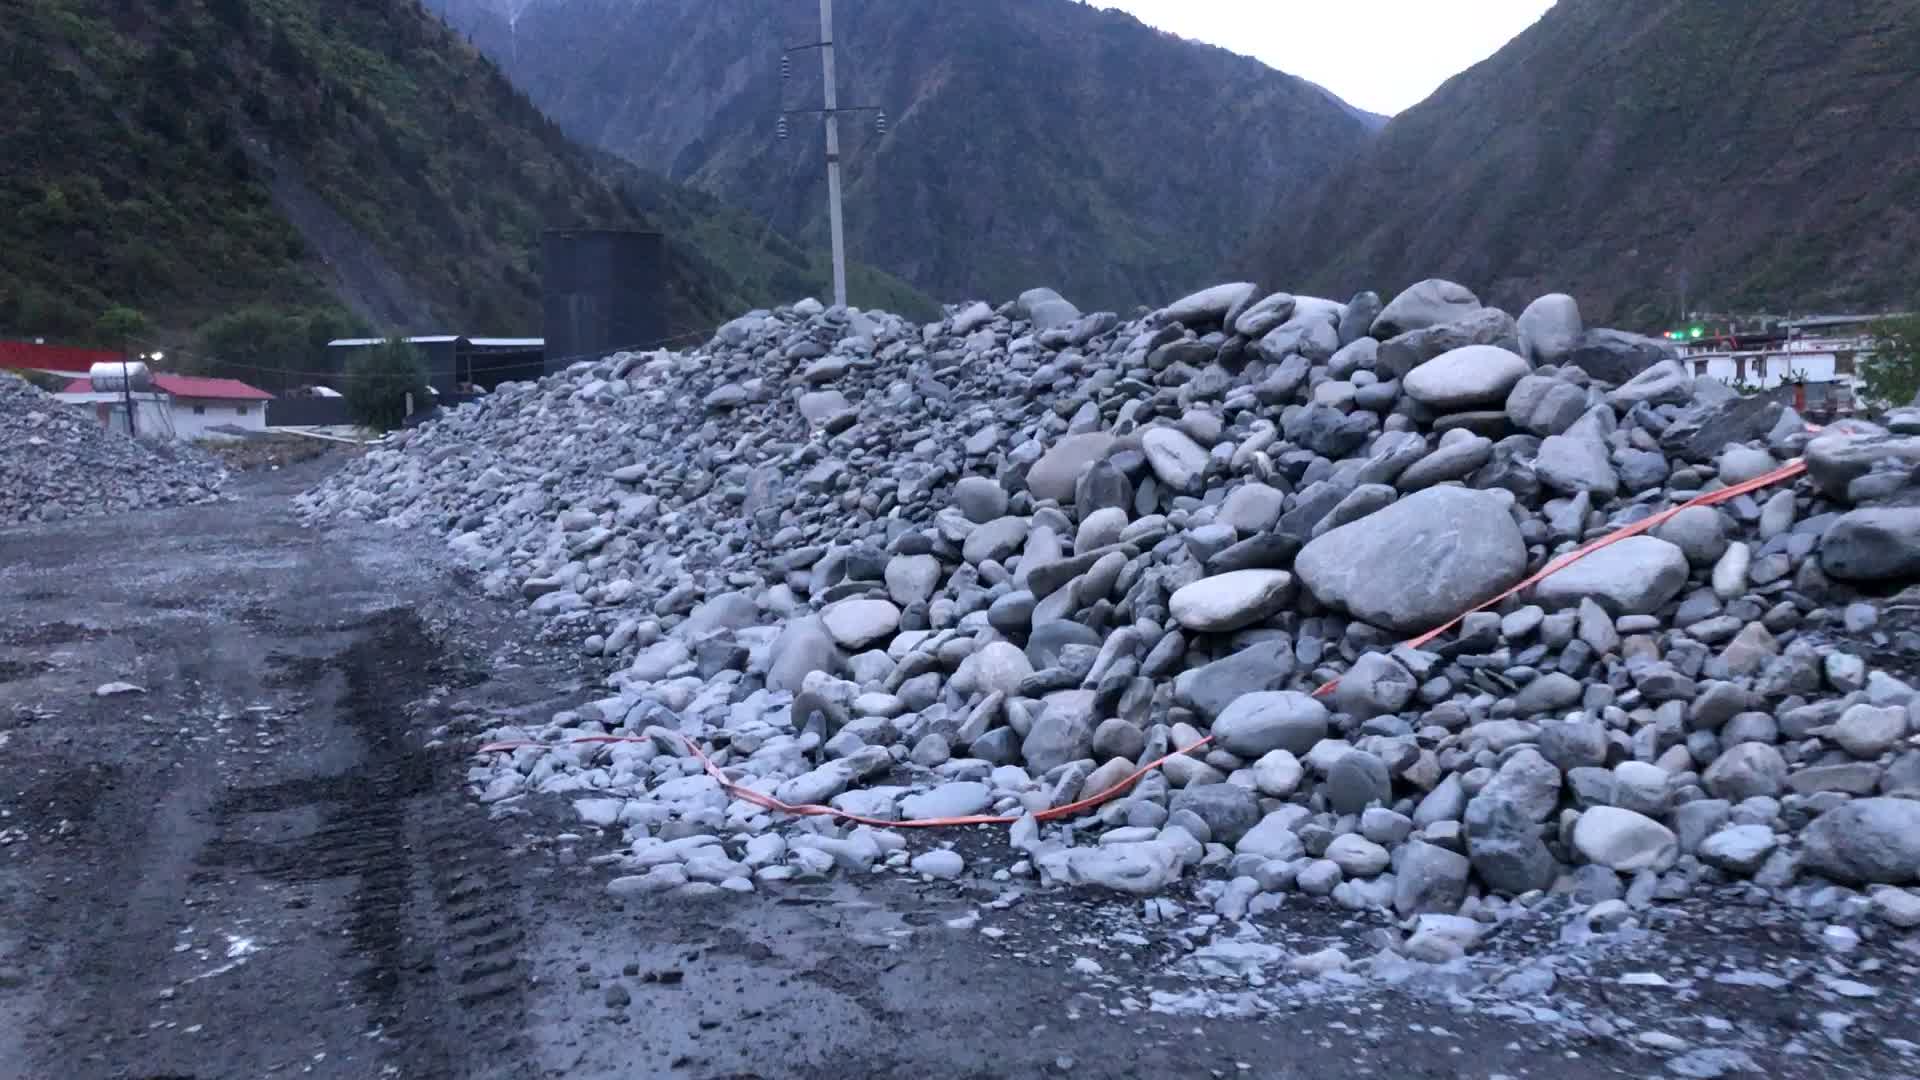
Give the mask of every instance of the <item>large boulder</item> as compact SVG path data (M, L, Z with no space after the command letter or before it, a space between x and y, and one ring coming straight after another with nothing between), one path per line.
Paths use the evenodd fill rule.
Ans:
M1838 517L1822 536L1820 550L1821 569L1831 578L1842 581L1863 582L1900 580L1920 577L1920 507L1905 506L1854 510Z
M1838 881L1853 884L1904 884L1920 880L1920 800L1881 797L1856 800L1829 811L1813 821L1801 832L1805 866Z
M1182 788L1174 793L1169 804L1170 811L1186 810L1195 814L1207 825L1212 841L1233 846L1263 819L1259 798L1253 790L1233 784L1215 783Z
M1583 320L1576 300L1569 295L1556 293L1539 297L1528 306L1517 320L1523 354L1538 365L1557 364L1576 347L1584 330Z
M1577 345L1565 354L1559 363L1580 368L1595 378L1616 385L1624 384L1654 365L1676 357L1675 350L1666 342L1636 334L1610 329L1595 329L1584 332Z
M834 673L840 670L843 659L834 637L819 617L811 616L788 621L769 649L770 661L765 683L770 690L794 693L800 690L807 675L816 671Z
M1463 285L1435 278L1421 281L1407 288L1394 298L1374 321L1371 332L1374 337L1388 338L1398 334L1460 319L1483 306L1477 297Z
M1035 774L1040 774L1071 761L1091 757L1093 736L1097 723L1098 705L1095 691L1069 690L1054 693L1047 698L1041 713L1022 742L1021 751L1028 769Z
M1618 872L1633 873L1644 870L1663 871L1670 868L1678 857L1678 840L1674 833L1656 821L1633 811L1611 806L1595 806L1583 812L1576 823L1572 835L1572 846L1590 862L1600 864Z
M1642 535L1625 538L1589 554L1540 581L1533 589L1533 601L1553 611L1577 607L1582 599L1591 597L1612 615L1652 614L1675 597L1687 582L1689 570L1686 556L1678 546L1653 536Z
M1192 327L1219 325L1230 312L1249 303L1258 290L1258 286L1250 282L1237 282L1214 286L1189 295L1167 306L1160 314L1163 321L1180 323Z
M1292 595L1293 577L1285 571L1266 569L1246 569L1208 577L1185 586L1175 592L1169 602L1170 613L1185 629L1210 633L1226 633L1259 623L1282 610Z
M1286 638L1274 638L1257 642L1196 669L1183 672L1175 683L1176 697L1190 705L1211 724L1232 704L1247 694L1283 688L1293 675L1296 665L1294 651Z
M1158 480L1173 492L1185 492L1192 488L1205 473L1210 461L1208 451L1180 430L1167 426L1154 426L1142 435L1141 443L1149 464Z
M1449 351L1415 367L1404 377L1403 388L1408 396L1438 412L1447 413L1503 403L1515 384L1530 371L1526 360L1513 352L1491 345L1470 345Z
M1304 755L1328 735L1328 709L1310 695L1292 691L1263 691L1243 695L1227 706L1213 722L1211 732L1220 747L1242 758L1256 759L1278 749L1297 755Z
M1852 481L1868 473L1878 462L1893 461L1908 469L1920 467L1920 436L1890 436L1870 425L1835 426L1836 428L1811 439L1807 444L1803 454L1809 476L1823 493L1834 498L1845 498Z
M1041 331L1066 327L1078 321L1083 316L1077 307L1049 288L1034 288L1021 293L1016 306L1016 314L1031 321L1035 330Z
M1308 543L1295 559L1295 573L1318 600L1368 622L1402 633L1415 633L1440 624L1509 587L1524 574L1527 548L1504 500L1492 494L1458 487L1435 487L1416 492L1373 514L1326 532Z
M1066 436L1059 440L1029 468L1026 479L1028 489L1036 500L1070 501L1074 495L1075 484L1081 473L1095 461L1105 458L1114 448L1118 441L1115 436L1102 432L1090 432Z
M1603 441L1584 429L1546 437L1541 443L1534 462L1534 470L1540 481L1551 490L1570 495L1586 491L1597 501L1611 499L1619 492L1619 477L1612 463L1609 449Z
M1513 319L1502 310L1491 308L1478 308L1457 320L1401 333L1378 345L1374 367L1380 378L1402 378L1419 366L1450 351L1476 345L1498 347L1517 354L1519 349L1518 333Z

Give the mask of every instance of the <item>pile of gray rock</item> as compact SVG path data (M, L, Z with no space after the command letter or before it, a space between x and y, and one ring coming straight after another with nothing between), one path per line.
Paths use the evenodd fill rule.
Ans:
M378 448L303 498L308 512L434 529L502 596L517 596L612 667L606 697L537 726L495 727L485 738L537 744L477 758L470 781L489 804L564 793L588 823L622 834L614 892L750 890L781 880L890 867L938 878L969 872L951 835L770 814L705 775L683 740L697 740L737 785L888 822L994 812L1014 818L1008 863L976 871L1151 894L1186 879L1227 918L1310 893L1352 908L1487 919L1544 894L1640 904L1718 887L1789 901L1841 895L1903 927L1919 923L1919 711L1912 686L1829 643L1872 633L1881 608L1859 597L1920 577L1920 414L1811 432L1788 405L1694 377L1662 342L1585 325L1571 297L1544 296L1516 318L1436 279L1384 302L1367 292L1344 303L1226 283L1129 322L1035 289L1011 304L959 306L931 326L808 302L740 318L688 353L620 354L496 393ZM1595 538L1804 457L1805 475L1711 506L1695 506L1572 564L1417 649L1396 644L1481 604ZM1041 818L1203 738L1099 809L1059 823Z
M6 372L0 377L0 498L0 527L141 509L200 503L217 499L228 474L218 461L194 448L170 441L136 440L106 429L90 412L69 404Z

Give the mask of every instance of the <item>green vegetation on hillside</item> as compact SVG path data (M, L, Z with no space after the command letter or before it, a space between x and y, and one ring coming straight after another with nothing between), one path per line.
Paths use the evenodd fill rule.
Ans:
M15 0L0 25L0 207L0 333L87 340L101 311L120 304L146 311L155 343L191 346L210 370L271 357L284 369L319 311L330 326L348 321L342 303L380 330L518 334L539 331L539 238L546 227L659 227L669 235L670 323L677 332L711 326L752 304L798 298L812 257L784 241L747 246L748 228L708 202L574 144L472 47L413 0L366 0L320 5L303 0ZM894 283L879 286L890 298L913 299Z
M1892 307L1910 284L1920 226L1920 21L1910 0L1562 0L1531 29L1388 124L1374 144L1305 205L1279 200L1245 261L1275 285L1344 296L1363 286L1388 291L1435 274L1463 282L1487 300L1516 309L1545 291L1572 291L1590 319L1651 329L1689 309L1801 311Z

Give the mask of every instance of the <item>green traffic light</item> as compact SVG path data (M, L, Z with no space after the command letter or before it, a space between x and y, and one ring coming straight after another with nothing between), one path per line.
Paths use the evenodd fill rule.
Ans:
M1698 339L1704 336L1704 328L1696 326L1691 329L1691 338Z

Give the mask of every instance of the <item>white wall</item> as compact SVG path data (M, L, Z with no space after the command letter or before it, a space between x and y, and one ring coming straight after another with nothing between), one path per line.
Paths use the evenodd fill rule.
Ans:
M184 398L177 397L173 399L172 417L176 436L184 440L230 437L208 429L221 426L232 426L258 431L266 430L266 402Z

